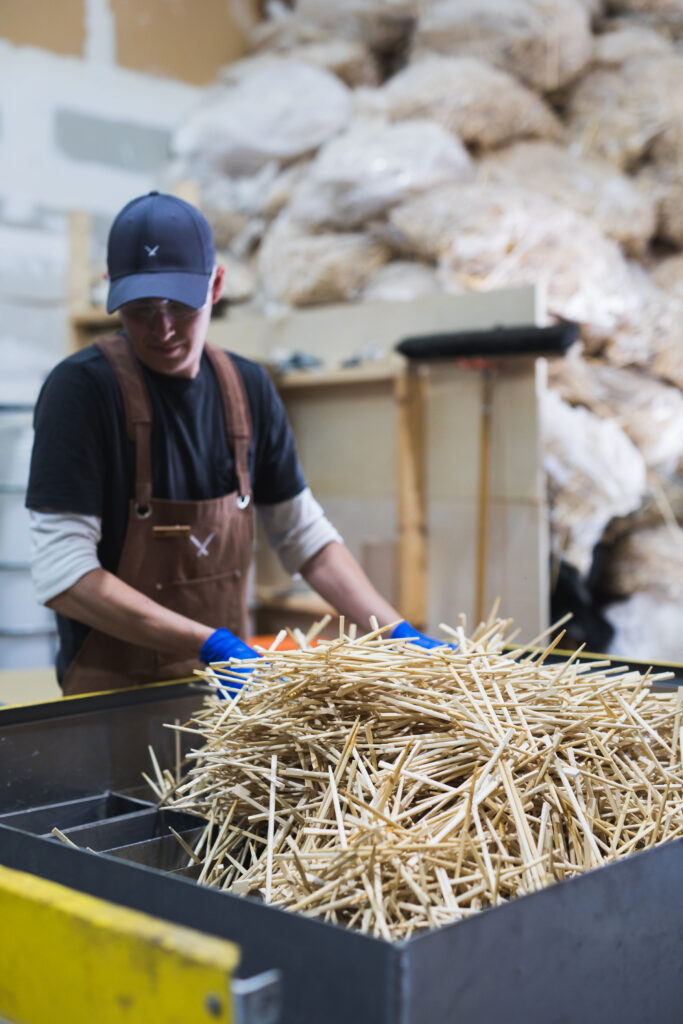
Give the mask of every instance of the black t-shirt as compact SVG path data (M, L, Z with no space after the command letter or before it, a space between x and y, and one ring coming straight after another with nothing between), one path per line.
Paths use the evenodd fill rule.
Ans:
M127 439L123 401L118 382L107 359L97 347L90 347L60 362L47 378L39 395L34 417L35 435L26 502L28 508L99 516L102 520L102 537L97 551L103 568L116 573L126 532L129 502L134 496L135 472L135 445ZM161 499L204 500L222 496L238 489L233 457L228 447L221 393L211 364L204 352L198 375L193 379L170 377L142 367L152 406L153 420L151 442L153 496ZM255 504L274 504L297 496L306 485L284 408L264 368L234 353L231 357L244 383L252 421L249 466ZM60 676L87 634L87 628L58 616L62 649L57 667Z

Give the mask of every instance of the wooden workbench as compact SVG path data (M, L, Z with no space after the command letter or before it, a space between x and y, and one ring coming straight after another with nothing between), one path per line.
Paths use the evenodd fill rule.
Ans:
M62 692L58 684L54 666L44 668L20 669L0 671L0 704L30 704L57 699L62 696Z

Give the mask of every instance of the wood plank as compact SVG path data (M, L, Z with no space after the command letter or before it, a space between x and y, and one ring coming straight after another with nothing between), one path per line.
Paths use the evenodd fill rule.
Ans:
M169 2L165 0L148 0L142 5L133 0L108 0L115 22L117 64L144 73L159 74L198 85L207 85L215 80L223 67L240 58L247 52L249 32L259 19L258 0L204 0L200 3Z
M453 364L430 368L426 406L427 517L428 545L428 626L432 631L440 621L452 622L460 612L465 613L472 629L500 595L502 614L512 616L528 638L548 625L549 605L548 557L548 521L540 452L538 413L538 394L544 379L544 360L509 359L509 365L492 373L491 382L490 450L487 456L483 453L482 414L482 387L480 372ZM488 476L486 489L482 487L482 470Z
M92 225L92 216L88 211L79 210L70 212L69 217L69 259L68 282L68 303L71 310L76 313L88 310L90 303L90 273L91 261L90 256Z
M334 608L318 595L312 591L286 592L279 592L272 587L257 585L255 589L255 596L260 608L261 607L280 611L301 613L321 618L328 614L336 615Z
M0 671L0 704L13 705L31 704L58 699L62 697L62 692L58 684L54 667L7 670Z
M64 56L83 58L86 36L85 0L60 0L58 12L54 0L4 0L0 6L0 38L18 47L37 47Z
M419 297L408 302L385 302L351 303L290 310L275 317L258 316L241 312L236 306L227 318L211 321L208 339L218 346L259 361L267 362L275 349L306 351L319 357L328 369L338 368L340 362L373 345L390 352L398 342L409 336L438 332L489 328L496 324L519 325L536 323L536 291L531 285L485 293L473 292L455 295L438 293Z
M480 374L480 427L477 520L477 554L475 584L475 615L473 626L483 622L486 616L486 580L488 561L489 533L491 449L493 390L492 372L485 368Z
M392 380L403 371L403 361L398 356L394 359L387 359L377 363L363 364L357 367L345 368L329 371L314 369L273 375L274 383L280 392L287 392L310 388L329 387L368 384Z
M424 406L426 390L424 373L409 369L404 375L397 377L395 385L397 442L396 449L399 573L399 609L406 619L418 629L424 628L426 620L427 586L425 463L425 437Z

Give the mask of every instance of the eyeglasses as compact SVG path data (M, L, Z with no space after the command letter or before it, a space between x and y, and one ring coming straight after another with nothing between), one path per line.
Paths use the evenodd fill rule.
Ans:
M120 310L131 318L141 322L151 322L157 316L161 314L167 316L175 322L183 322L195 317L204 307L196 308L176 301L164 299L133 301L123 305Z

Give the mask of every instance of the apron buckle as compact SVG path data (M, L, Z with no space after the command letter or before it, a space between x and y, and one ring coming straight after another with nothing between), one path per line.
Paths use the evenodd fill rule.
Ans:
M250 505L251 497L250 493L245 495L238 495L236 499L236 504L238 509L242 510L246 509Z
M151 505L141 505L136 503L134 507L135 512L137 519L145 519L149 518L152 514L152 510Z

